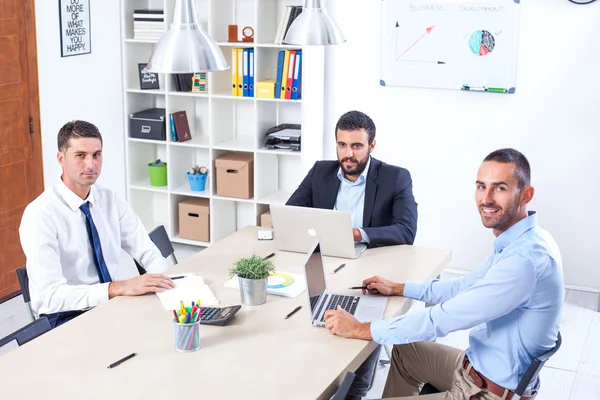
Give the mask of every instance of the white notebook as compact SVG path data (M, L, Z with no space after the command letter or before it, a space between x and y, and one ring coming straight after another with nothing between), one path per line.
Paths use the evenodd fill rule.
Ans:
M156 293L162 304L166 310L176 310L180 308L181 300L187 306L191 306L191 302L197 302L200 298L201 306L210 307L214 307L219 306L219 301L214 295L209 287L204 282L203 278L193 273L175 275L169 276L172 278L176 276L185 276L184 278L172 280L176 287L163 292Z

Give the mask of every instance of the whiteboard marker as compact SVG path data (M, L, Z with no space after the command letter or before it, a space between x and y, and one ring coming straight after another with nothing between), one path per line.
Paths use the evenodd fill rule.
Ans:
M484 87L471 87L468 85L463 85L462 90L477 91L486 91L486 88Z

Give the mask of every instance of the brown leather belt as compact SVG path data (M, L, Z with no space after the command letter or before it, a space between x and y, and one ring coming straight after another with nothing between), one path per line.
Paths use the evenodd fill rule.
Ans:
M462 365L463 368L474 383L479 387L487 390L497 396L503 399L510 400L515 395L514 391L509 390L496 384L474 369L471 364L467 357L465 355ZM531 400L535 398L537 394L529 395L524 394L520 399L527 400Z

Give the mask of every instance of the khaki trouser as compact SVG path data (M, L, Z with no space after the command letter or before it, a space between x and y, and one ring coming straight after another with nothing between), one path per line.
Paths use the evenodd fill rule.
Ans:
M462 368L462 363L465 354L462 350L432 342L417 342L409 344L395 345L393 349L391 365L383 393L382 398L396 398L419 400L434 399L457 400L497 400L501 398L475 385ZM417 396L424 383L429 383L442 392L437 394Z

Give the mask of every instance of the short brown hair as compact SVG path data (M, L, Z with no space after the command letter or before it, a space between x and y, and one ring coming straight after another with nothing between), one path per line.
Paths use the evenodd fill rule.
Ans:
M58 151L65 152L69 146L69 139L74 138L98 138L102 144L103 142L102 137L97 127L93 124L85 121L75 120L66 123L60 130L57 136Z
M526 157L520 152L512 148L503 148L494 151L484 158L484 162L489 161L493 161L501 163L511 163L515 164L515 176L518 181L518 185L519 189L530 186L531 172L530 164Z

